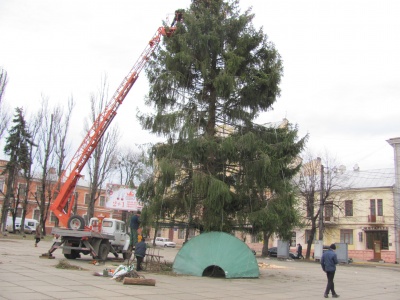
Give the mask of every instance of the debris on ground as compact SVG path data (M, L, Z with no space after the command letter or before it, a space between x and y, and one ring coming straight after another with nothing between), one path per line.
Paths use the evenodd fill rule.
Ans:
M88 263L92 264L96 266L99 266L101 264L96 260L92 260L92 261Z
M258 263L258 267L261 269L282 269L287 268L283 266L279 266L265 263L261 262L263 263Z
M138 278L145 279L145 277L141 275L139 275L135 270L131 270L127 272L116 277L115 278L116 281L120 282L125 280L125 278ZM114 277L113 278L114 280Z
M119 282L120 282L124 280L124 278L140 278L144 279L145 277L141 275L138 274L135 270L134 264L132 264L127 266L125 265L119 265L115 270L108 268L104 269L103 272L96 272L92 275L96 276L111 277L115 280Z
M58 264L55 267L59 269L78 270L88 270L81 267L74 265L70 264L67 260L63 259L64 260L60 260Z
M48 253L44 253L40 256L38 257L43 258L54 259L55 258L51 253L47 252Z

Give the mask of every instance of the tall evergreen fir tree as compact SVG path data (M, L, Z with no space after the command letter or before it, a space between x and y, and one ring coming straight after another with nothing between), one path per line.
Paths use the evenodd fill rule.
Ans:
M30 168L32 161L28 145L32 143L31 139L31 135L28 131L22 108L16 108L16 112L12 121L14 124L9 131L9 135L6 139L6 144L4 148L4 153L9 156L9 160L2 174L7 174L7 190L3 204L2 214L1 219L3 227L6 221L7 215L7 209L10 203L11 197L15 197L14 192L16 188L15 183L20 171L26 172Z
M237 0L216 0L212 1L192 1L190 8L183 12L183 22L177 24L178 30L169 38L164 40L164 47L160 48L149 65L147 73L151 86L147 99L147 104L154 107L154 113L139 114L139 119L143 127L151 132L167 137L167 142L153 147L151 156L156 167L155 176L139 186L138 196L157 212L157 218L183 218L191 225L206 231L217 230L230 232L234 227L250 222L250 214L256 210L265 209L266 203L261 195L268 190L274 194L287 192L288 179L298 170L290 165L303 148L305 140L297 138L297 129L288 124L284 129L254 125L255 118L261 113L270 110L280 93L279 85L283 70L281 59L277 51L262 30L257 30L252 26L253 15L249 9L241 14Z

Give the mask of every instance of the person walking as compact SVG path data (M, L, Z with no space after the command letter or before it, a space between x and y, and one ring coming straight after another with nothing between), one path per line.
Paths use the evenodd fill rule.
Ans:
M297 257L298 259L303 258L304 260L304 256L302 254L302 246L299 242L298 244L297 253Z
M334 283L334 278L336 269L336 265L338 264L337 256L335 252L336 248L336 244L331 244L329 250L323 253L323 254L320 261L323 271L326 272L328 282L327 283L326 289L324 295L325 298L329 298L328 297L330 291L332 292L332 296L333 298L337 298L340 296L335 292Z
M142 265L142 263L146 254L146 250L147 246L145 242L145 239L140 236L138 238L139 242L135 245L135 255L137 262L136 271L141 271L143 270Z
M41 238L41 229L40 224L38 224L35 231L35 247L37 247L37 244L40 242Z
M141 222L140 218L141 212L139 211L137 211L135 215L133 215L130 221L130 245L133 246L137 244L138 242L138 230Z

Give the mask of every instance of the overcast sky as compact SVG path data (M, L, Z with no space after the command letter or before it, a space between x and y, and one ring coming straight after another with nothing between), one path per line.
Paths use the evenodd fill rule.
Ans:
M297 125L301 135L310 134L308 146L316 154L327 151L350 170L357 163L361 170L393 167L393 149L385 140L400 136L400 1L376 0L305 1L301 0L241 0L242 10L252 7L255 14L254 25L263 29L278 50L284 62L284 75L281 85L281 94L272 111L262 114L257 121L263 123L280 121L284 118ZM90 94L98 90L103 75L107 74L110 98L134 64L152 36L169 14L170 19L177 8L188 8L191 0L150 0L146 1L118 0L46 0L0 0L0 65L8 72L9 80L4 99L13 107L23 107L28 113L35 111L43 96L48 98L51 104L67 105L68 98L73 96L77 106L74 111L72 132L77 148L84 133L82 125L90 110ZM135 117L137 108L143 109L144 96L148 90L148 84L143 71L120 109L114 121L121 129L124 144L149 142L157 140L141 129Z

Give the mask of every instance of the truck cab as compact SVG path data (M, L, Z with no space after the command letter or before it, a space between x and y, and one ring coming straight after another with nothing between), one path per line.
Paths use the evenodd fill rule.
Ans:
M129 235L126 230L126 225L123 221L111 218L105 218L102 220L101 229L100 228L100 220L96 217L90 218L89 226L93 231L97 231L101 233L114 236L114 240L110 240L110 243L115 250L120 253L123 253L125 259L125 254L129 246L130 240Z

